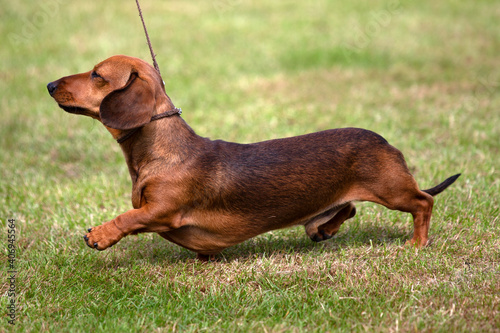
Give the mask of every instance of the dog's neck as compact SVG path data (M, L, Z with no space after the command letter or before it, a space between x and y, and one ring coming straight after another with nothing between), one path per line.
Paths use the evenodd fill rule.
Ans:
M162 113L160 113L153 116L152 116L149 122L152 122L163 118L170 117L175 115L179 115L183 112L180 108L176 108L174 107ZM123 143L133 136L140 130L142 126L137 128L133 128L129 130L124 134L118 137L116 140L119 144Z
M124 142L120 144L129 169L133 184L135 184L139 176L139 172L143 166L149 164L154 160L161 161L162 165L166 166L179 164L195 154L202 151L202 147L207 140L197 135L185 121L178 114L170 117L158 120L147 124L138 130L128 139ZM121 131L108 128L115 139L125 135L124 131Z

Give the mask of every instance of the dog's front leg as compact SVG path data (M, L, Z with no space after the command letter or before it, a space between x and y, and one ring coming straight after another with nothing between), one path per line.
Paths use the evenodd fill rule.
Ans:
M84 240L89 247L99 250L103 250L115 244L127 235L134 234L145 231L149 231L151 224L157 224L154 229L158 229L160 231L168 231L172 229L166 224L157 222L159 222L151 212L151 211L147 205L137 209L132 209L99 226L93 227L88 229L88 233L84 236Z

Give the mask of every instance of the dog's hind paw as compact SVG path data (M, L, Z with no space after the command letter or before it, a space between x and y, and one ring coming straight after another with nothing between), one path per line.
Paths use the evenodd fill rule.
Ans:
M315 242L319 242L327 240L333 237L333 235L328 234L324 231L326 230L318 230L318 232L310 236L310 239Z

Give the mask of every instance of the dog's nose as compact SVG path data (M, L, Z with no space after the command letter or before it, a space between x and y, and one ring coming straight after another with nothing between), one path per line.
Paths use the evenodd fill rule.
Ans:
M52 96L55 91L57 87L57 84L53 82L51 82L47 84L47 88L50 95Z

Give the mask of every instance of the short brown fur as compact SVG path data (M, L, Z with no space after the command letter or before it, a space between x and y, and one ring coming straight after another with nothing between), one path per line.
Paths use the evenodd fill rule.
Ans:
M89 247L103 250L115 244L125 236L145 232L155 232L168 240L198 253L200 259L206 260L224 249L267 231L303 224L307 234L314 242L329 239L338 231L342 223L355 215L354 201L371 201L385 206L390 209L411 213L414 219L414 235L407 243L421 247L428 243L428 231L435 195L453 183L459 175L451 177L432 189L421 191L409 171L402 154L379 135L367 130L352 128L330 130L294 137L249 144L239 144L199 137L178 114L150 123L151 116L175 108L166 93L160 76L150 65L139 59L126 56L114 56L96 65L92 71L65 77L48 84L49 93L64 110L71 113L87 115L102 122L116 140L137 128L141 128L121 145L132 180L132 209L101 225L91 228L84 238Z

